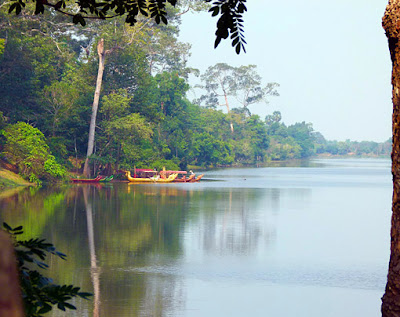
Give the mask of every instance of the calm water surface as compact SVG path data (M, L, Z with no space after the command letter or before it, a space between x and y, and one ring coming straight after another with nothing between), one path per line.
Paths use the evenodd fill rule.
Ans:
M192 184L150 184L146 185L117 183L100 186L84 185L73 185L62 188L26 190L7 198L0 198L0 219L14 226L23 224L28 236L43 236L53 242L60 251L68 254L68 261L50 259L50 273L59 283L73 283L95 294L93 301L75 300L78 311L66 314L54 311L53 316L208 316L297 316L311 317L332 316L380 316L380 299L384 292L389 254L390 215L392 190L389 160L358 159L350 160L333 160L315 160L300 167L280 167L224 169L205 172L204 182Z

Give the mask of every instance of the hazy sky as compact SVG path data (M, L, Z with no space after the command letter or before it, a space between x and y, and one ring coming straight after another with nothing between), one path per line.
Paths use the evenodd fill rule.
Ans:
M191 14L184 14L181 30L181 40L192 44L192 54L188 65L203 72L207 67L223 62L235 66L255 64L265 83L276 82L280 84L280 97L270 97L268 105L263 104L251 106L250 110L263 118L276 110L281 111L283 120L287 124L304 121L313 123L314 129L320 132L329 140L363 140L386 141L391 135L391 65L387 42L381 23L387 0L337 0L333 1L307 0L302 1L294 0L277 1L249 0L247 5L248 11L245 15L246 54L237 55L229 42L223 41L217 49L213 49L216 18L211 17L209 13ZM192 93L189 98L199 97Z

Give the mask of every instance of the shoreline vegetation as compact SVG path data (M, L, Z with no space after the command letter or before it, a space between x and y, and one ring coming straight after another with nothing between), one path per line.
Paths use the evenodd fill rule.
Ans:
M254 104L273 104L273 100L279 97L279 83L263 80L255 65L242 65L237 67L223 63L212 64L203 73L187 64L187 58L190 54L190 44L179 42L180 8L169 8L170 24L162 25L139 21L140 27L114 27L123 20L88 22L89 27L84 29L63 23L62 17L21 15L17 17L8 13L4 5L0 10L0 18L4 22L0 34L0 99L0 163L22 176L27 181L36 185L69 181L70 176L90 179L99 175L108 176L137 168L180 170L246 166L262 166L295 160L304 160L320 155L332 157L338 155L371 156L390 155L392 139L380 143L369 141L329 141L309 123L302 121L286 125L281 114L270 106L269 114L265 118L251 112ZM16 187L20 182L2 176L1 187ZM198 99L188 100L188 92L194 88L199 89ZM198 74L201 84L191 88L189 78ZM25 9L33 14L35 6L30 3Z
M298 166L303 161L309 161L313 159L341 159L362 158L369 159L367 158L376 159L390 159L390 155L379 155L369 154L357 155L353 153L346 155L335 155L328 153L323 153L304 159L275 160L269 160L258 166L254 164L238 164L227 166L210 167L207 169L220 168L230 168L253 167L283 167ZM11 196L17 193L27 187L34 186L38 186L35 183L27 181L20 175L6 168L0 167L0 199ZM194 170L201 169L201 166L189 166L188 168ZM70 172L70 176L76 176L76 173ZM59 183L69 182L69 180L59 181Z

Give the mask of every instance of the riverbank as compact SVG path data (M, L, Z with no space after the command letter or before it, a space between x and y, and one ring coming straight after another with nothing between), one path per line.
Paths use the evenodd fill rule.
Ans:
M34 184L29 182L24 179L19 175L12 172L6 169L0 167L0 191L2 191L8 189L16 188L17 187L34 186Z

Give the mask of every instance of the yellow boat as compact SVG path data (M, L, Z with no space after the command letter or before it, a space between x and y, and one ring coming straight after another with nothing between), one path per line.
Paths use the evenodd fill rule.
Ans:
M127 171L125 174L129 182L133 182L144 183L142 182L149 183L169 183L174 181L178 175L177 173L172 174L167 178L162 178L158 175L148 178L138 178L132 177L130 171Z

